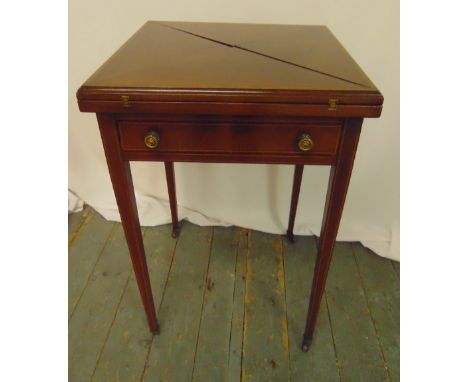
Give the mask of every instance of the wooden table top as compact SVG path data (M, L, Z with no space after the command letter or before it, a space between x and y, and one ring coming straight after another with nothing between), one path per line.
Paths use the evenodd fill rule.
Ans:
M138 94L146 101L170 100L185 101L216 100L217 95L222 96L224 101L275 102L280 99L282 103L326 103L330 97L335 97L345 104L368 105L381 105L384 99L376 87L328 29L324 26L167 22L150 21L145 24L85 82L78 92L78 99L97 99L110 101L123 94L131 94L133 99L138 99Z

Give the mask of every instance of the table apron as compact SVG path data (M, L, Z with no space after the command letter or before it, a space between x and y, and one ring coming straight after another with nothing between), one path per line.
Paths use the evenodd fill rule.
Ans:
M284 155L249 153L236 154L226 153L188 153L190 152L176 153L146 152L138 152L121 151L122 159L129 161L145 161L168 162L185 162L208 163L228 163L251 164L283 164L324 165L334 165L336 161L336 155Z

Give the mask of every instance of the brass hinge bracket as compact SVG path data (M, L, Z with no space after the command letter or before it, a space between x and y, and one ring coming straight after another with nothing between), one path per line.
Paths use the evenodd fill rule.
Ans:
M122 97L121 95L122 105L124 107L130 107L129 98L129 96L123 95Z
M337 109L337 105L338 99L330 98L329 101L329 105L328 110L331 111L336 111Z

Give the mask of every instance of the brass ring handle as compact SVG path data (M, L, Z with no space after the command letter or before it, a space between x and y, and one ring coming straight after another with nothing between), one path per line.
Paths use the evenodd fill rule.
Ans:
M302 133L304 134L301 134L298 140L298 147L301 151L306 152L311 151L314 145L314 144L312 139L310 135L306 133Z
M151 131L145 136L144 140L145 146L151 149L154 149L158 147L160 140L159 134L153 131Z

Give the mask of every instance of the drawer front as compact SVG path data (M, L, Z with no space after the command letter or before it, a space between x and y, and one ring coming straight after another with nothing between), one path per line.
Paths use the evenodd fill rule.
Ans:
M122 121L118 124L122 151L132 152L221 154L286 155L317 155L334 156L337 150L341 131L341 124L337 123L327 124L293 124L286 126L282 124L260 124L210 123L200 124L177 122ZM155 136L156 140L146 138L151 135ZM299 141L305 138L306 141L302 141L300 146Z

